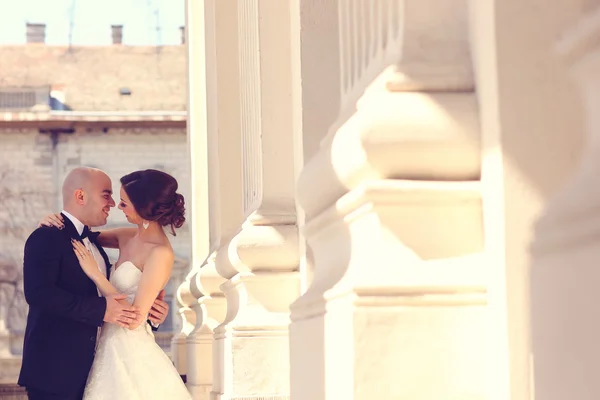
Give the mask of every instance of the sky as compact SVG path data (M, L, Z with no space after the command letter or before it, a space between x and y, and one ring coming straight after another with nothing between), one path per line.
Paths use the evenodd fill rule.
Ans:
M111 25L123 24L123 45L167 45L180 43L180 34L179 27L185 23L184 0L17 0L0 0L0 45L25 43L25 23L46 23L46 43L53 45L69 45L70 30L72 34L71 44L76 45L107 45L111 43Z

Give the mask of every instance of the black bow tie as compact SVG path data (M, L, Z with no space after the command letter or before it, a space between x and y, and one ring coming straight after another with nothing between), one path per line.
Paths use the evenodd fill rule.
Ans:
M88 226L84 226L84 228L80 236L81 240L86 239L84 238L89 238L90 242L95 242L97 237L100 233L100 232L92 232Z

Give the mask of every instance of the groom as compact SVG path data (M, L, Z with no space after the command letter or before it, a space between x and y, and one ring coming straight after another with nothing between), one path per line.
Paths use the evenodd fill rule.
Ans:
M91 248L100 268L109 277L110 262L103 248L94 242L98 234L89 231L89 227L98 227L106 224L110 209L116 205L112 197L112 182L104 172L94 168L76 168L68 174L63 184L63 229L42 226L32 233L25 244L24 259L24 291L29 310L24 342L22 366L18 383L26 387L30 400L70 400L81 399L94 356L96 344L103 323L111 323L126 327L140 317L138 310L126 302L124 295L101 297L95 285L82 270L73 250L71 239L80 240ZM165 320L168 310L160 295L152 309L154 327Z

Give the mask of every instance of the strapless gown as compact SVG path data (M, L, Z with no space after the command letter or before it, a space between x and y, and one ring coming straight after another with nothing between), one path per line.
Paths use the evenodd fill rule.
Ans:
M148 324L144 323L134 330L125 329L115 325L106 323L102 328L95 357L87 382L83 400L170 400L191 399L191 396L177 371L168 357L156 343L152 330ZM128 301L133 302L142 273L133 263L126 261L110 274L110 283L122 293L127 295Z

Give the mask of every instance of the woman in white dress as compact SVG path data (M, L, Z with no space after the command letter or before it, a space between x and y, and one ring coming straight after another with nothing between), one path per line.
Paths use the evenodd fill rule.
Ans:
M156 343L150 327L146 321L154 300L167 283L170 277L174 260L174 253L164 228L168 227L175 236L175 229L181 227L185 220L184 197L177 192L178 184L172 176L158 170L145 170L131 173L121 178L120 202L118 208L123 212L130 223L135 224L138 228L122 228L104 231L98 237L97 242L104 247L120 249L118 260L111 270L108 279L101 273L93 256L83 244L73 240L73 248L83 270L96 285L103 296L119 293L127 295L127 300L139 310L141 317L127 328L105 323L102 329L93 364L85 387L84 400L165 400L192 399L178 373L165 353Z

